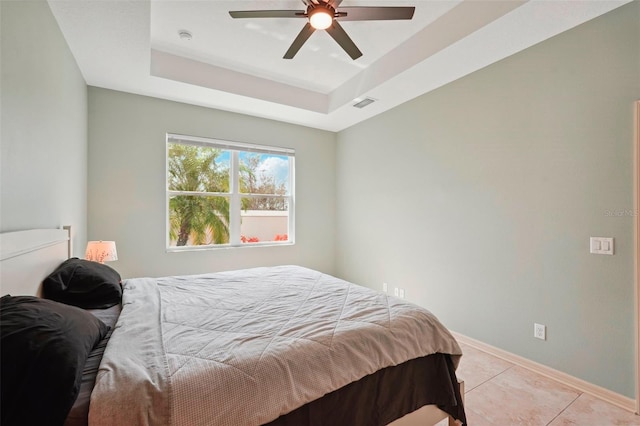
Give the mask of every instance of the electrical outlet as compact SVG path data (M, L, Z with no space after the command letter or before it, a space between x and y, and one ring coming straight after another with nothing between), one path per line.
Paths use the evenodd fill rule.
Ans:
M590 237L590 253L597 254L614 255L614 238L610 237Z
M534 337L542 340L546 340L546 326L541 324L534 323Z
M403 299L405 298L405 289L401 288L399 290L399 297Z
M394 296L399 297L399 288L395 287L394 290Z
M383 282L382 285L382 291L386 293L388 292L388 284L385 282Z

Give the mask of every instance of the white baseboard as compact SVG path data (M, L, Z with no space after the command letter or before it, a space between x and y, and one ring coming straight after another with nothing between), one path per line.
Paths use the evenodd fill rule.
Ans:
M603 400L609 403L634 413L638 414L636 411L636 401L630 398L562 372L495 347L479 341L456 332L452 332L455 338L462 343L475 348L509 362L539 374L582 392Z

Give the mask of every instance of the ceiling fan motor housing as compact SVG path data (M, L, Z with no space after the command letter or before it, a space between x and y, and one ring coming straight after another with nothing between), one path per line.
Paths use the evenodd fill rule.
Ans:
M308 6L307 13L311 26L318 30L322 30L330 27L336 14L335 9L330 5L326 3L322 3L316 6Z

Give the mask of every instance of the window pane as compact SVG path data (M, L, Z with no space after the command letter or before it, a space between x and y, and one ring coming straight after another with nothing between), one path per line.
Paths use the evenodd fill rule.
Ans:
M261 194L288 195L290 190L289 185L289 157L280 155L270 154L262 154L246 152L239 152L240 174L240 193Z
M287 199L272 197L243 197L242 200L243 209L241 213L241 243L270 242L285 242L289 240L288 236L289 208Z
M217 192L229 192L230 152L211 147L187 145L171 143L168 146L168 189L174 191Z
M169 237L171 247L182 246L194 246L229 243L229 197L215 196L206 196L176 195L169 198L169 220L170 224Z

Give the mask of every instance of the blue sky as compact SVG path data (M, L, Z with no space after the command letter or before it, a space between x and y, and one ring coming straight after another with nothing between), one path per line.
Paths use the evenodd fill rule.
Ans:
M259 154L244 152L240 152L239 157L241 161L246 159L248 156L259 155L261 159L258 169L259 172L263 172L268 176L274 176L276 184L285 183L286 187L288 188L289 165L287 156L276 155L272 154ZM228 162L230 159L230 151L222 151L221 155L218 158L218 162Z

